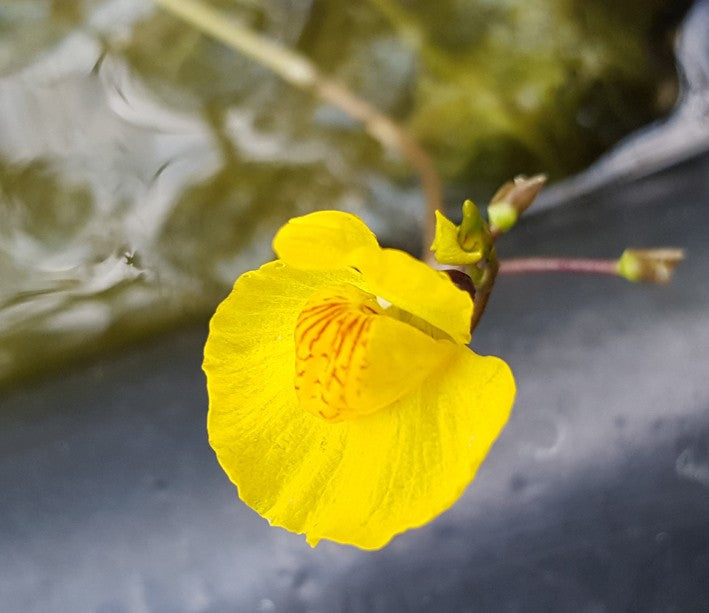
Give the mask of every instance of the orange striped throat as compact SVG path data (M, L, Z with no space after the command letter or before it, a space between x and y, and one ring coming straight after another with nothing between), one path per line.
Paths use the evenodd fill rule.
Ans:
M367 347L375 318L382 316L383 310L375 296L350 285L339 285L320 289L310 298L299 315L295 327L296 366L295 389L301 407L308 412L332 422L353 418L371 413L381 408L366 394L362 394L362 381L370 364L367 358Z

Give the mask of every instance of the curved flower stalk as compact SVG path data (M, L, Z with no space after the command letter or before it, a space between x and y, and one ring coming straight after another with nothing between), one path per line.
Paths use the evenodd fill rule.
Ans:
M456 287L449 277L403 252L381 248L365 224L354 215L327 210L293 219L276 234L273 247L279 259L241 276L212 319L203 367L207 376L209 397L208 435L222 467L238 488L240 498L273 524L304 535L313 547L322 538L373 550L383 546L399 533L426 523L451 506L467 487L509 416L516 388L509 367L499 358L478 356L468 348L473 303L470 294Z

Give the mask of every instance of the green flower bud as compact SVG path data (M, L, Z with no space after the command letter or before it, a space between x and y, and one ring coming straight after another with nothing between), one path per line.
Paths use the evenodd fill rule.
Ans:
M682 249L668 248L658 249L626 249L618 261L617 270L619 275L630 281L637 282L648 282L662 284L669 283L675 268L679 262L684 259L684 253Z
M506 232L515 225L519 217L533 202L541 190L547 179L546 175L539 174L529 178L521 175L501 186L494 195L488 207L488 216L492 227L502 232Z

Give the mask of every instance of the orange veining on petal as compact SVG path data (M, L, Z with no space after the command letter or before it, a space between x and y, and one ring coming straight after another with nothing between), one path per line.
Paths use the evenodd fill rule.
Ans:
M305 410L328 421L339 421L373 412L382 407L369 401L364 402L361 397L361 377L369 365L366 351L373 320L383 312L374 296L348 284L323 289L315 293L308 301L298 317L295 328L296 364L295 388L301 407Z

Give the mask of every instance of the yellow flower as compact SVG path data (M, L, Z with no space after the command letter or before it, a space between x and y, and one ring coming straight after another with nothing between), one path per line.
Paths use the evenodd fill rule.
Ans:
M444 273L438 272L400 250L382 249L360 218L342 212L324 211L293 219L277 233L273 245L279 259L241 276L212 319L204 360L209 396L208 433L219 462L237 488L241 499L273 524L304 535L313 547L322 538L370 549L382 548L396 534L424 524L451 506L463 492L508 418L516 388L509 367L498 358L478 356L467 347L472 306L470 295L456 287Z

